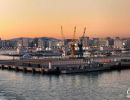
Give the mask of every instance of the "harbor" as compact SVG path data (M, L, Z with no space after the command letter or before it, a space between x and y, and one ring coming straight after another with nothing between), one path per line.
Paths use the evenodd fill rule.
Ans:
M0 0L0 100L130 100L130 0Z
M60 28L60 32L62 36L62 39L50 38L46 37L32 38L20 38L12 39L9 41L1 41L0 56L4 56L9 57L11 58L7 60L6 59L0 60L0 67L3 71L4 69L18 71L35 73L44 74L66 74L85 73L97 71L101 71L118 70L125 69L129 68L130 64L130 49L129 45L130 43L130 39L128 38L122 38L118 37L112 38L108 37L104 38L94 38L90 39L90 38L86 36L86 27L83 28L83 32L80 37L76 38L77 27L75 26L73 29L73 37L70 39L65 39L64 32L63 33L63 29L62 25Z

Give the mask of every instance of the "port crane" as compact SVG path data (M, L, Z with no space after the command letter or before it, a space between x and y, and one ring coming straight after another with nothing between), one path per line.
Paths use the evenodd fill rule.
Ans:
M76 27L75 25L74 30L71 46L70 44L71 53L70 51L71 57L72 58L74 58L76 53L75 48L75 37L76 31ZM61 30L62 40L63 44L62 45L62 49L63 53L62 56L66 56L67 54L67 48L68 48L65 42L65 37L63 31L63 27L61 25Z
M76 29L76 25L74 28L74 32L72 41L71 46L71 57L74 58L76 53L75 48L75 39Z
M63 41L64 43L65 37L63 33L63 27L61 25L61 33Z
M63 27L61 25L61 29L62 41L62 53L63 51L62 56L66 56L67 54L67 50L66 46L67 48L65 41L65 37L63 31Z
M82 37L81 37L79 42L78 45L79 49L78 56L79 58L83 58L83 42L86 32L86 28L85 26L83 33Z

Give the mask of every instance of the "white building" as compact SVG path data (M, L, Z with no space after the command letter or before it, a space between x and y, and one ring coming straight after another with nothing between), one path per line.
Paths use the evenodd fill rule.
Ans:
M41 48L45 48L45 43L42 39L38 39L38 47Z
M29 40L24 38L22 38L18 40L17 43L18 48L20 46L24 47L28 47L29 45Z
M103 38L102 38L100 39L99 40L99 46L106 47L104 46L109 46L109 43L107 39Z
M123 48L123 40L118 37L116 37L114 41L114 48L121 49L119 48Z

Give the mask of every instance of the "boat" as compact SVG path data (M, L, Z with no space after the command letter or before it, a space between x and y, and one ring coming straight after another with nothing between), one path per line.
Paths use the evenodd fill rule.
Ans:
M79 60L71 61L61 61L53 63L52 61L51 66L48 71L50 70L51 74L52 72L55 73L56 72L57 74L57 72L62 74L66 74L79 73L83 73L97 71L107 70L110 69L110 65L108 64L97 62L92 61L94 62L92 62L80 60L78 59Z
M62 74L66 74L79 73L83 73L90 72L99 71L106 70L110 69L110 66L107 66L107 65L96 62L93 62L93 63L85 65L79 65L79 67L70 67L65 69L61 69L60 71Z

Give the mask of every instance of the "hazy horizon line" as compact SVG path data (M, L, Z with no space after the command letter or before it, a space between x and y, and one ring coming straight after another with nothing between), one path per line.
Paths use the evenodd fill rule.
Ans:
M1 37L1 40L10 40L20 38L28 38L32 39L39 38L51 38L63 40L63 38L61 38L55 37L45 36L31 37L27 36L29 37L19 36L21 37L17 37L6 39L2 39ZM90 39L93 38L103 38L104 39L110 37L110 38L114 38L118 37L122 39L124 38L128 38L126 39L130 38L130 37L126 37L116 36L107 36L99 37L101 36L94 37L90 36L86 36L84 37L89 37ZM74 38L64 38L65 39L72 39ZM79 39L80 37L76 38L75 39ZM81 35L81 37L82 37L82 36Z

